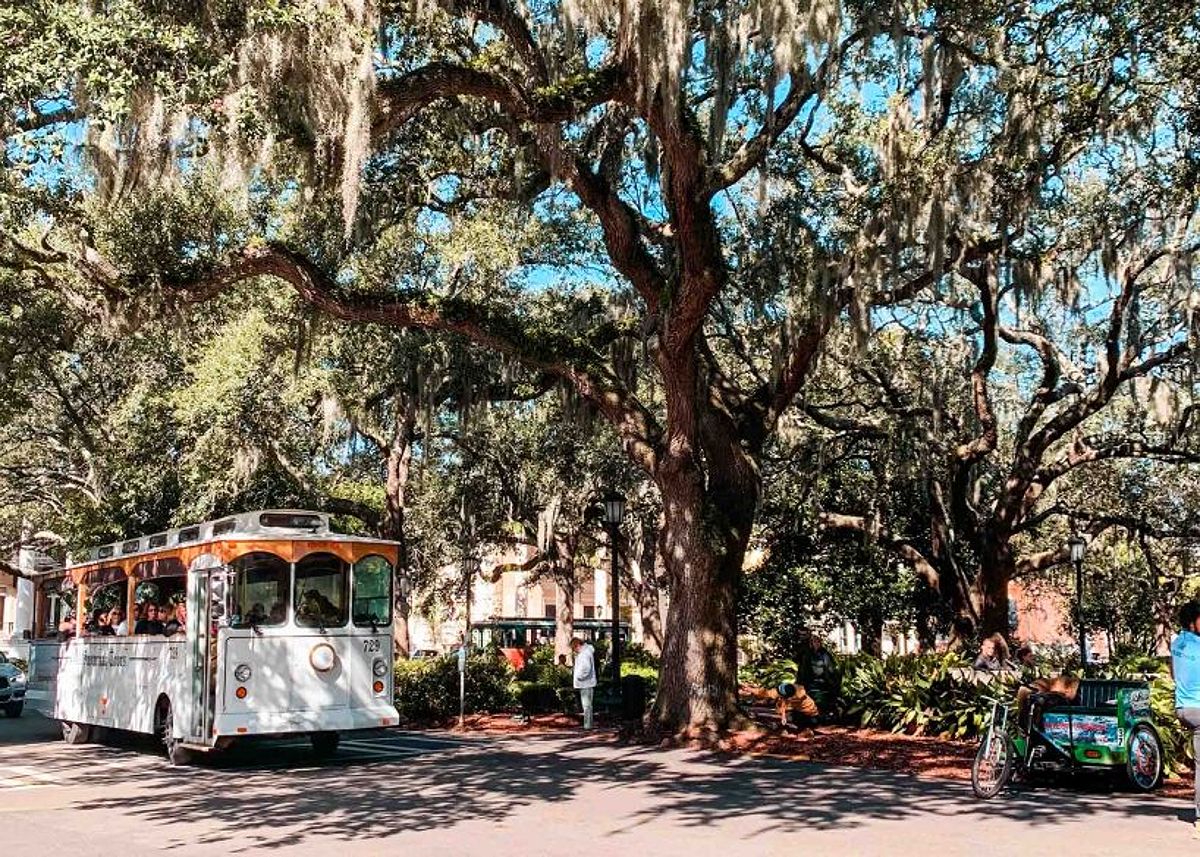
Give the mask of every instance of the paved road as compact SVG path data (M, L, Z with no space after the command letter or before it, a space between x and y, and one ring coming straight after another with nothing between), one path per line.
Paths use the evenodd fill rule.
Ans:
M127 855L170 854L391 855L648 855L890 855L1024 855L1034 853L1195 855L1200 844L1190 839L1190 810L1185 802L1051 788L1017 794L982 806L960 785L852 769L615 746L604 739L580 736L460 737L446 733L380 732L345 742L336 759L316 764L301 741L251 746L195 768L170 770L148 749L134 745L68 747L57 740L55 724L29 715L17 721L0 718L0 853L38 857L71 851Z

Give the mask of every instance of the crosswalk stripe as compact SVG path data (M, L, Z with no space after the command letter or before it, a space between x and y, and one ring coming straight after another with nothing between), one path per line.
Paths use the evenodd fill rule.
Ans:
M26 766L10 765L0 767L0 791L11 791L47 787L59 784L54 777Z
M425 752L421 750L399 748L388 750L379 750L367 748L360 748L353 745L347 748L353 753L355 757L365 757L381 759L392 759L403 756L419 755Z
M366 746L378 748L412 750L423 752L431 752L442 748L430 746L413 745L408 742L384 739L369 739L356 738L348 740L343 739L340 746Z

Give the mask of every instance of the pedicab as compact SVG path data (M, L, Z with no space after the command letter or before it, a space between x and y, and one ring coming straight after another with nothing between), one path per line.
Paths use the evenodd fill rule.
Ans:
M1028 780L1039 775L1098 773L1123 774L1133 788L1146 793L1159 787L1164 775L1163 743L1152 721L1149 683L1144 681L1082 680L1073 699L1040 695L1036 686L1024 685L1036 694L1025 716L1010 716L1011 701L992 698L992 713L972 766L972 787L977 798L988 799L997 795L1015 774Z

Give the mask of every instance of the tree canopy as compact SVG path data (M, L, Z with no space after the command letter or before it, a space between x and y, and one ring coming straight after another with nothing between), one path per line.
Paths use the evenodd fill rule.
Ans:
M53 312L72 311L128 348L167 318L205 312L201 303L288 287L299 304L288 311L351 323L345 342L413 330L494 355L493 378L570 391L608 422L620 448L662 499L660 555L671 592L655 721L668 731L722 729L735 719L737 593L773 459L811 438L822 461L862 458L855 492L823 483L811 521L864 534L915 567L973 633L1007 623L1007 584L1020 569L1061 560L1037 535L1055 521L1074 520L1094 535L1118 510L1070 493L1095 464L1189 462L1197 170L1196 9L1131 0L1044 3L745 0L737 3L462 0L418 4L351 0L35 2L0 11L0 123L5 139L0 252L9 281ZM233 376L273 371L271 311L264 305L180 354L180 367L223 400L212 421L172 400L181 429L196 434L191 461L223 460L217 434L251 439L304 491L294 458L316 453L302 430L299 449L260 439L275 427L243 421L273 413L292 420L316 378L252 392L253 405L230 401ZM337 391L337 371L325 380L368 438L368 414L404 428L404 389ZM363 363L395 370L392 339L357 352Z

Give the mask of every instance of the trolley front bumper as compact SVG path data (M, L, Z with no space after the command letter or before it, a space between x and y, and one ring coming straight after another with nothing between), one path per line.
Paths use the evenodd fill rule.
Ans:
M399 718L396 710L391 704L382 703L370 707L337 709L314 711L256 712L217 715L214 719L213 738L251 735L268 735L306 733L321 731L347 731L378 728L397 725Z

